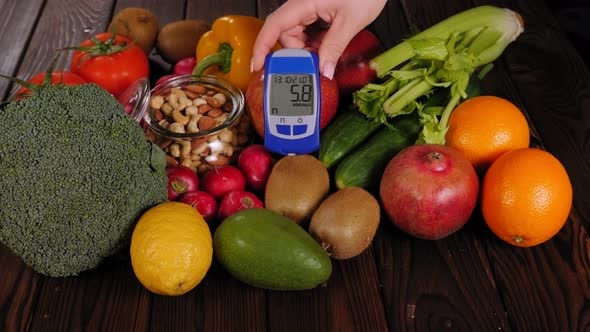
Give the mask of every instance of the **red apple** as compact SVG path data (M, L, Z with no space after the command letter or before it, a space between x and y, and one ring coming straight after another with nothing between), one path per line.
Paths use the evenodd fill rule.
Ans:
M380 190L380 196L384 210L396 227L413 236L421 239L434 240L443 238L457 231L467 222L473 211L478 197L479 181L473 166L461 153L454 149L443 145L429 144L418 144L409 147L399 152L388 164L381 179Z
M263 72L260 71L253 75L249 83L245 95L248 113L252 124L256 132L260 137L264 137L264 125L263 102ZM339 100L339 91L336 82L321 75L320 90L321 88L321 100L320 129L324 128L331 122L337 111Z
M352 92L358 90L376 79L376 71L370 67L370 61L375 57L384 51L379 39L368 29L361 29L350 41L339 58L335 68L334 79L338 85L339 91L341 96ZM306 43L306 48L313 51L318 52L319 48L327 30L315 27L307 32L308 36Z
M375 35L367 29L363 29L351 40L340 57L335 69L334 79L337 83L341 94L350 93L361 88L376 79L376 72L370 66L370 60L382 52L383 48Z

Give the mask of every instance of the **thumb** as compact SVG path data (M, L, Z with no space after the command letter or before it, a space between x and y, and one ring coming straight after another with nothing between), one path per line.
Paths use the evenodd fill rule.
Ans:
M333 78L336 65L340 57L348 44L357 32L354 26L348 25L343 22L344 21L335 19L328 30L320 45L318 53L320 61L320 70L323 75L329 79Z

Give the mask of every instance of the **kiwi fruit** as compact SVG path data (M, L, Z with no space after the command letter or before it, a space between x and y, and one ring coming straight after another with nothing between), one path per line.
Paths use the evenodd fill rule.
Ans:
M265 197L265 207L285 216L298 224L308 221L314 211L328 193L330 184L328 172L326 168L318 159L311 155L290 155L279 159L273 167L267 181L264 197Z
M359 187L345 187L327 197L313 213L309 227L309 232L321 245L331 257L340 260L354 257L360 255L371 243L379 226L380 218L380 206L375 197L365 190Z
M149 55L154 46L159 28L159 23L155 15L147 9L141 8L130 7L122 10L114 16L108 27L109 32L128 37L146 53Z
M157 37L157 51L163 59L171 63L175 63L182 59L195 56L197 43L203 34L212 28L206 21L196 19L190 20L182 20L169 23L163 26L160 30Z

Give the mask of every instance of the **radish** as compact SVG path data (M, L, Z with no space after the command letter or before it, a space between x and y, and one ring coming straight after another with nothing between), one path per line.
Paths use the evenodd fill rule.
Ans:
M239 155L237 163L239 168L243 171L248 187L255 192L260 193L264 191L267 181L271 171L273 163L271 153L265 149L263 145L258 144L254 144L245 148Z
M166 172L168 179L168 199L171 201L175 200L181 195L188 192L197 191L199 188L199 180L197 174L191 169L185 166L170 166L166 168Z
M210 193L216 198L221 198L226 194L232 191L241 190L245 190L245 178L241 170L234 166L227 165L225 166L216 167L207 172L201 179L202 190Z
M180 60L174 65L173 70L173 74L177 75L181 75L192 74L194 68L196 64L196 58L194 57L188 57Z
M244 191L232 191L223 196L219 206L218 217L221 221L239 211L251 208L263 208L264 206L262 201L254 194L250 192Z
M179 201L190 205L194 207L203 217L208 223L214 222L217 214L217 209L218 207L216 199L209 193L204 191L193 191L182 195L179 200Z

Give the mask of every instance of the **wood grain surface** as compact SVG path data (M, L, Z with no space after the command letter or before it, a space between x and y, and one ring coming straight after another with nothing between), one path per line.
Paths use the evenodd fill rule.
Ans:
M416 30L424 29L460 11L483 4L507 7L519 12L525 22L525 31L504 53L484 80L483 92L507 98L523 110L529 122L533 144L551 152L564 164L574 187L574 203L568 222L557 236L542 245L527 249L512 247L497 239L487 228L477 209L465 228L443 240L427 241L412 238L399 231L385 217L371 247L358 257L343 261L333 261L334 271L327 285L313 290L297 292L268 291L247 286L234 279L215 262L201 284L181 297L164 297L150 293L136 280L126 252L109 259L96 269L68 278L48 278L33 271L0 243L0 331L13 331L330 331L590 331L590 239L587 232L590 226L590 72L542 0L493 1L471 0L389 0L381 15L369 26L386 48L395 45ZM105 30L113 14L126 7L145 7L155 12L161 25L177 20L197 18L212 22L216 17L226 14L254 15L264 19L284 1L173 0L4 0L0 2L0 73L26 78L45 69L57 49L77 44L91 35ZM171 69L154 51L151 56L154 77ZM6 99L15 87L7 80L0 80L0 96ZM71 55L65 51L57 67L67 69Z

